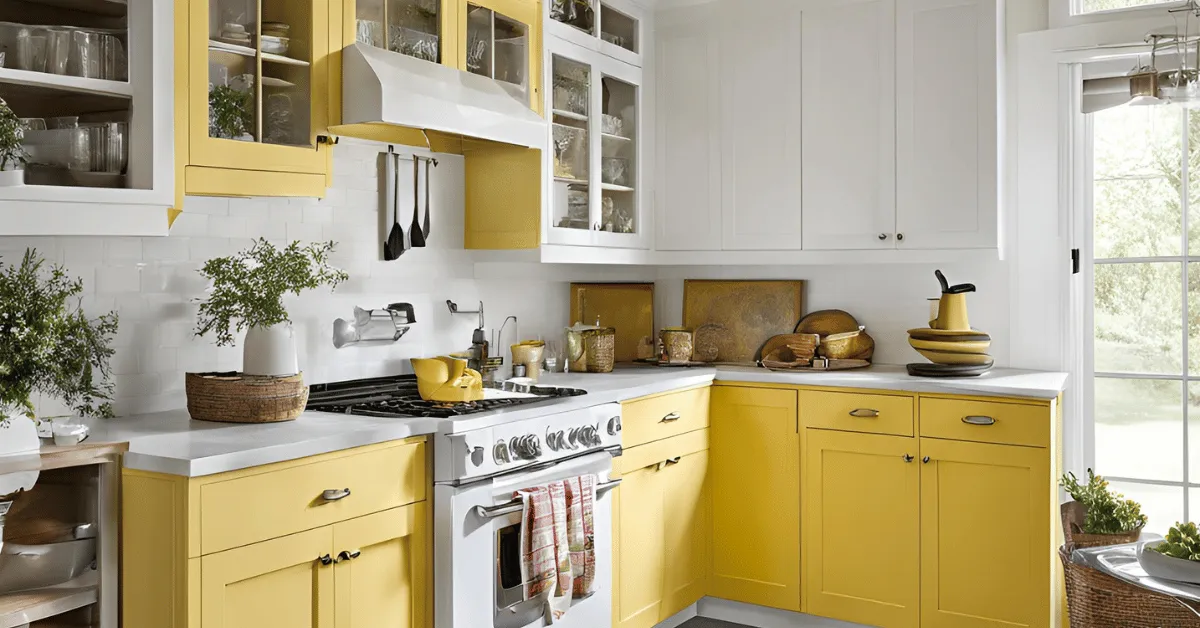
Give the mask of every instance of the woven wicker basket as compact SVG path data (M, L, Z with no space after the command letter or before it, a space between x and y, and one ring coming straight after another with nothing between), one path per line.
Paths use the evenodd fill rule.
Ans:
M1140 534L1140 529L1122 534L1110 535L1084 534L1081 528L1087 508L1078 502L1069 502L1062 505L1061 512L1065 543L1059 550L1059 557L1063 564L1070 628L1200 628L1200 618L1177 600L1125 582L1086 566L1074 564L1070 561L1070 554L1074 549L1135 542Z
M608 373L613 371L615 363L616 330L612 328L582 330L582 355L577 359L571 361L569 367L574 372Z
M304 411L309 391L300 374L288 377L272 377L252 376L235 373L187 373L185 384L188 411L193 419L219 422L240 423L267 423L294 420Z

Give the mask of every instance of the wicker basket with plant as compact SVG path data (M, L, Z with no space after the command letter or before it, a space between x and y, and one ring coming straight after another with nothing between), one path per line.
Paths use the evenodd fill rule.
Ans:
M1060 482L1073 500L1062 505L1062 519L1066 543L1069 548L1090 547L1135 542L1148 519L1142 512L1139 504L1112 490L1105 479L1088 468L1088 480L1086 484L1081 483L1073 473L1066 473Z

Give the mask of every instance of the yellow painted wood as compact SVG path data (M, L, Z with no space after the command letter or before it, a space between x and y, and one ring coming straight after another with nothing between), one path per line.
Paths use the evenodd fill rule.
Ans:
M290 628L332 628L334 624L334 565L321 565L319 557L334 553L332 527L324 527L201 557L201 628L261 628L265 626L286 626Z
M382 123L340 124L330 128L330 132L337 136L350 137L378 142L424 148L440 153L463 154L463 141L461 137L432 131L423 132L419 129Z
M922 398L920 402L921 436L957 440L1043 447L1049 447L1055 422L1053 410L1044 406L971 400ZM964 423L963 418L969 416L989 417L996 421L990 425L975 425Z
M256 474L200 486L201 547L204 554L215 552L396 507L424 499L426 492L425 443L407 445L354 454L280 470L269 470ZM330 503L320 498L323 490L350 488L349 497Z
M649 442L708 427L711 386L706 386L689 390L670 392L629 401L622 404L622 436L624 445L631 448Z
M239 170L193 166L186 166L184 176L185 192L190 195L207 196L261 196L284 197L325 197L327 178L322 174L293 173L250 170Z
M333 545L335 552L360 552L357 558L342 560L335 567L336 628L373 628L383 625L396 628L426 628L430 623L425 613L429 582L427 578L429 534L427 504L422 502L346 521L333 525Z
M669 439L657 441L625 450L622 456L613 459L614 470L618 477L622 470L631 471L647 466L678 456L688 455L701 451L707 451L710 447L710 430L704 429L686 433Z
M127 628L184 628L197 625L189 623L188 603L189 587L197 585L188 578L195 576L189 568L186 536L188 515L187 482L185 478L140 473L127 470L122 474L122 499L121 504L123 541L122 548L122 609L123 625Z
M174 0L174 62L175 82L173 86L174 92L174 110L175 200L174 207L168 210L169 227L184 207L184 168L188 161L189 152L188 148L189 128L187 123L189 103L188 95L190 86L189 73L189 4L190 0Z
M914 436L915 397L911 395L855 392L856 393L804 390L799 392L801 421L804 426L856 432ZM866 416L853 416L852 412Z
M921 628L1047 628L1051 622L1051 512L1058 499L1049 482L1050 458L1045 449L920 438L921 455L930 457L930 463L921 464Z
M659 472L656 464L622 472L619 505L614 515L615 525L614 535L619 539L620 552L614 563L614 612L613 625L618 628L650 628L660 621L664 591L666 548L666 525L663 498L663 477Z
M541 244L542 158L540 150L499 144L472 143L464 146L465 162L465 225L464 246L468 249L492 249L496 250L535 249Z
M795 611L800 609L800 452L796 390L723 387L713 388L710 422L710 478L713 504L713 567L710 594L727 599Z
M663 600L659 619L664 620L693 604L706 594L710 569L711 519L710 496L708 488L708 450L679 455L679 462L664 467L660 472L664 477L663 511L665 515Z
M920 468L917 442L915 438L809 429L806 433L803 525L806 559L804 582L806 613L873 626L899 628L918 627L920 594L919 509ZM906 463L905 454L914 457Z

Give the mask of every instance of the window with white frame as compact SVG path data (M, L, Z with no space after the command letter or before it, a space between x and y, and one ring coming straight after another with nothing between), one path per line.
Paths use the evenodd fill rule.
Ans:
M1126 105L1090 114L1091 219L1092 339L1094 466L1118 490L1141 503L1150 520L1147 529L1162 532L1178 520L1200 519L1200 112L1173 105L1135 107Z
M1128 9L1161 4L1179 4L1179 0L1070 0L1072 7L1072 14L1081 14Z

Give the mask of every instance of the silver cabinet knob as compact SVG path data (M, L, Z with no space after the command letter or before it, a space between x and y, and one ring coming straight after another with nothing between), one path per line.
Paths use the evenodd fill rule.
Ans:
M883 241L888 239L888 234L884 233L880 233L878 237L879 240Z
M508 445L505 441L502 440L497 442L493 449L493 455L494 459L497 464L506 464L510 462L511 458Z
M904 462L909 463L913 462L914 458L915 457L909 454L905 454L903 457Z
M321 556L317 559L322 565L327 566L335 562L333 558L328 554L326 554Z
M351 494L351 490L347 487L342 489L327 489L322 492L321 499L325 502L334 502L346 498Z
M608 434L611 436L616 436L622 430L621 417L619 416L615 416L610 418L608 422Z
M361 551L356 549L348 551L344 550L338 554L337 561L347 561L355 559L361 555Z
M904 234L902 233L898 233L896 236L897 240L899 241L903 241L904 239Z

